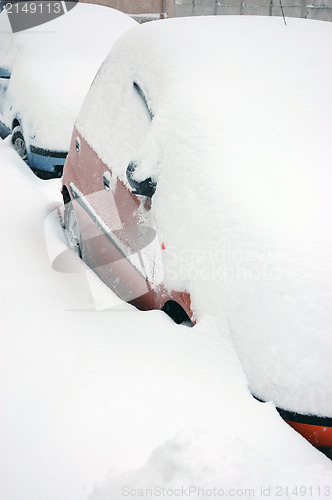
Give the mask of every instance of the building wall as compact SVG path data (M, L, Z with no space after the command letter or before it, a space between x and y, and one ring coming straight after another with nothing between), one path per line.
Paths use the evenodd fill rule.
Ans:
M175 16L206 15L216 14L225 15L229 14L238 15L282 15L280 4L280 0L175 0ZM332 21L332 0L282 0L283 11L286 17L301 17L305 18Z
M132 15L138 19L143 21L156 18L173 17L174 15L174 0L79 0L88 3L95 3L108 6Z
M207 15L219 14L217 15L273 15L277 16L282 15L280 4L280 0L79 0L90 3L96 3L112 7L132 15L138 20L143 21L159 18L178 16ZM282 0L283 9L286 17L301 17L311 19L316 19L328 21L332 21L332 0Z

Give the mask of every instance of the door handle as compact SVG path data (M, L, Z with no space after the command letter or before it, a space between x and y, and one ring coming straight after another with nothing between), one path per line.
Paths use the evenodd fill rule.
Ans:
M103 175L103 182L104 188L108 191L110 190L111 178L110 172L109 171L105 171Z

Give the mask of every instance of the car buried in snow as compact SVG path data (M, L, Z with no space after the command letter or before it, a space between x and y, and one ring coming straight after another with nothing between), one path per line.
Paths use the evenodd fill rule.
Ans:
M331 183L331 69L325 49L331 40L332 24L291 18L285 26L281 18L245 16L214 16L156 21L132 30L121 37L102 65L90 89L76 122L63 177L64 222L70 245L118 296L142 310L162 309L177 322L189 321L193 324L204 314L213 314L220 325L226 325L247 376L252 394L262 401L273 401L285 419L314 445L327 450L332 448L332 376L330 362L332 351L331 283L332 271L330 227L331 199L329 187Z
M34 171L44 177L61 177L64 164L69 148L73 124L91 83L103 60L118 37L138 23L127 15L113 9L96 5L76 4L66 14L41 25L16 33L12 32L6 8L0 13L0 135L3 139L12 133L12 145ZM62 8L60 1L54 8ZM36 7L36 3L28 8Z

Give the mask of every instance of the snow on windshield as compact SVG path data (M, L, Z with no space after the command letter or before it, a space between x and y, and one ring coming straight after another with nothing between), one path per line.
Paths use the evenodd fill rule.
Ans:
M87 97L77 123L78 129L103 160L124 181L127 164L134 159L138 164L137 179L151 176L158 182L152 205L152 212L159 239L165 244L164 261L166 282L169 288L189 291L198 317L209 313L226 322L254 394L289 410L332 416L332 373L330 363L332 352L332 274L330 217L331 211L331 101L332 75L329 50L332 39L332 24L291 18L285 26L280 18L218 16L204 18L167 20L146 25L125 35L110 54ZM139 81L149 96L154 114L152 121L141 119L142 127L130 127L138 115L132 112L131 100L134 80Z

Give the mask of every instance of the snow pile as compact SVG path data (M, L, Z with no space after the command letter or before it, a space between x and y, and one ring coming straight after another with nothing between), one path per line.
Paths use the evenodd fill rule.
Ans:
M8 106L4 111L4 121L10 129L13 117L17 114L22 117L24 132L28 142L35 137L38 142L38 146L48 149L68 151L73 125L83 101L96 73L110 49L119 36L137 23L127 15L113 9L89 4L79 4L65 15L49 22L11 36L12 44L5 58L6 63L13 69L7 92ZM0 14L1 38L6 38L8 46L8 17L5 10Z
M329 490L329 476L320 465L315 468L292 465L285 457L285 464L289 466L280 471L280 464L272 457L264 457L256 450L243 447L243 443L235 439L221 439L195 429L188 429L178 433L175 437L156 449L147 463L142 469L124 473L120 475L110 474L109 479L96 488L88 500L117 500L121 497L161 498L189 498L193 500L199 500L203 498L219 498L228 497L248 499L266 497L277 500L279 498L304 498L319 497L323 490L328 497Z
M61 202L59 180L43 181L36 178L9 145L9 139L0 142L1 212L1 231L6 237L1 248L0 275L6 286L1 289L0 431L1 453L0 493L7 500L39 500L120 499L128 487L135 488L159 486L172 488L191 482L202 487L244 488L251 484L259 492L260 486L280 484L285 486L297 483L323 486L332 480L331 462L313 448L279 417L272 404L262 404L251 398L243 370L229 339L226 325L219 323L219 332L213 317L206 316L192 329L176 325L162 312L143 313L119 301L72 252L66 250L57 215ZM94 307L95 291L112 308L98 312Z
M125 34L111 52L88 95L77 122L78 129L109 167L125 181L126 168L130 161L138 162L137 180L152 176L158 182L152 205L152 215L159 239L166 247L164 254L165 280L170 289L189 290L198 319L207 313L217 317L224 315L236 349L247 374L252 392L264 400L273 400L279 407L300 412L332 416L332 317L331 302L332 298L331 181L332 68L329 62L332 33L332 24L291 18L285 27L280 18L218 16L205 18L167 20L146 25ZM155 117L151 120L139 110L133 82L139 82Z

